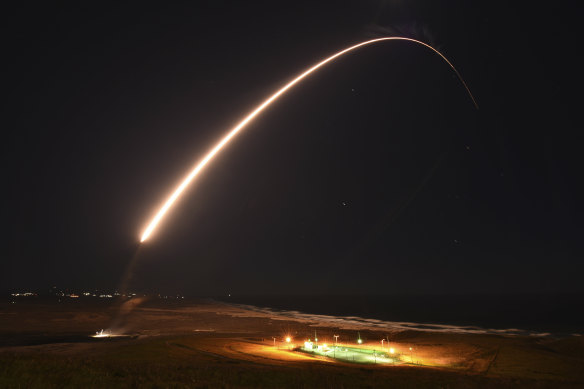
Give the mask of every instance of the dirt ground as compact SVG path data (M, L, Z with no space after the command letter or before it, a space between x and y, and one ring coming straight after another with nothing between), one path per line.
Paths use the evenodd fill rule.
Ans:
M584 339L580 335L565 338L422 332L336 325L326 322L302 319L296 320L273 313L259 312L212 301L133 299L126 303L85 299L58 301L31 299L13 304L0 304L0 387L225 387L351 388L356 387L489 388L511 387L540 388L584 388ZM387 351L392 347L403 362L395 365L366 365L347 363L297 352L291 350L317 335L319 342L333 344L337 334L339 343L354 346L358 335L364 340L364 347ZM122 337L91 338L100 329Z

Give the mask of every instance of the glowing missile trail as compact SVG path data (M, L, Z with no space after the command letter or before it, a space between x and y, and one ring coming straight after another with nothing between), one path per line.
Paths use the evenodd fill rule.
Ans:
M186 188L214 156L236 135L251 121L274 101L295 85L315 71L330 62L358 48L383 41L390 41L395 40L412 42L424 46L440 56L453 70L465 88L477 109L478 106L471 92L463 79L451 62L441 53L431 46L425 43L414 39L403 37L384 37L359 43L341 51L323 60L310 68L295 78L280 89L259 105L231 130L227 134L219 143L215 145L207 155L198 163L194 167L188 175L172 193L148 225L142 234L140 242L146 241L167 212Z

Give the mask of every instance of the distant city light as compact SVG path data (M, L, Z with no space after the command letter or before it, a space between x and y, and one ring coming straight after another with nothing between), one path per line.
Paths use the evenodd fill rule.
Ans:
M138 295L135 293L131 293L123 294L117 291L112 292L95 290L96 291L76 291L74 292L66 289L60 290L53 286L48 293L48 295L59 297L58 301L61 302L62 298L91 298L89 297L110 299L115 298L132 298ZM32 292L14 292L9 295L11 296L20 298L25 297L38 297L39 294ZM170 299L186 299L183 295L178 294L173 296L166 296L158 295L159 298Z

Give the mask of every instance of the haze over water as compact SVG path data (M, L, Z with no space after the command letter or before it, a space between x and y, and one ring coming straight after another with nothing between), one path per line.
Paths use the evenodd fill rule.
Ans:
M473 295L453 295L433 296L427 295L377 296L240 296L220 297L216 299L229 303L251 305L257 308L266 308L276 311L289 311L290 315L302 314L325 315L340 317L354 317L379 321L417 323L411 329L425 329L424 324L439 324L449 326L466 326L500 330L517 329L516 333L549 333L560 336L584 333L584 317L582 306L583 296L576 294L509 294L493 295L475 294Z

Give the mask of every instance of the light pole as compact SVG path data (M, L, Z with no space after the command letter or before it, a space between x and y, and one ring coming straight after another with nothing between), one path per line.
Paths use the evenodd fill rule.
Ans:
M381 347L383 351L383 344L385 340L384 338L383 340L382 338L381 343L382 346Z
M274 345L274 349L276 346L276 337L272 337L273 339Z
M333 335L333 336L335 339L335 346L338 346L338 339L339 335Z

